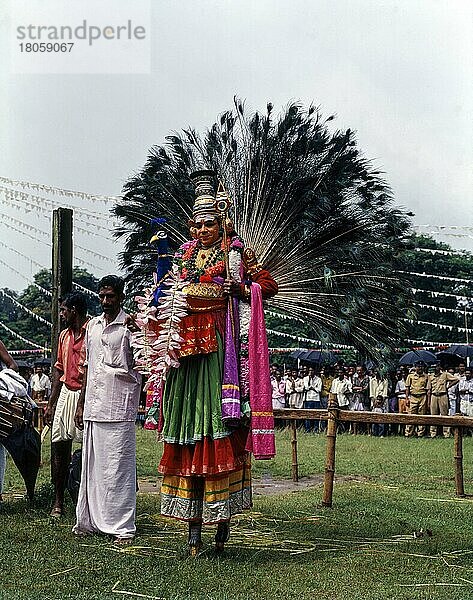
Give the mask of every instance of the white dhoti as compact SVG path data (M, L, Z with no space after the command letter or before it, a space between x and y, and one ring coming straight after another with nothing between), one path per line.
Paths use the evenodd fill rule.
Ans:
M136 492L136 444L135 423L130 421L106 422L84 421L81 481L76 512L76 523L73 529L74 533L102 533L124 538L135 536Z
M82 439L82 431L76 428L74 418L80 393L80 390L76 391L70 390L63 384L61 390L56 406L53 423L51 431L51 442L69 441L70 440L80 442Z

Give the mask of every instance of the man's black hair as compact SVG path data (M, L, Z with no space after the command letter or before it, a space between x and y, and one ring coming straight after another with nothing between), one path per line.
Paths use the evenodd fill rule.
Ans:
M110 287L118 294L122 294L124 290L125 283L122 277L114 275L107 275L100 280L98 284L98 291L103 288Z
M87 299L85 294L79 291L74 291L67 293L64 297L60 299L60 303L65 305L67 308L71 309L75 306L77 313L81 316L87 316Z

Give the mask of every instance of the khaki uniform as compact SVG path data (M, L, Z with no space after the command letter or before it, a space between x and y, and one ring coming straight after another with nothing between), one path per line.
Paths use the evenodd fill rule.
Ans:
M438 375L434 374L430 375L431 383L431 394L430 411L432 415L448 415L449 411L449 403L447 391L450 382L457 382L459 378L445 371L441 371ZM430 429L430 435L433 439L438 433L438 427L433 425ZM444 426L444 437L450 437L450 428Z
M330 376L325 376L325 375L321 377L322 381L322 389L320 393L321 401L324 408L328 405L328 400L330 392L331 387L334 379L334 377Z
M427 396L431 388L431 383L429 375L423 374L412 373L407 376L406 383L406 389L409 388L409 394L406 393L406 398L409 402L408 411L409 414L415 414L424 415L427 411ZM412 425L407 425L405 435L407 437L411 437L414 435L416 426ZM422 425L417 427L417 436L422 437L425 432L425 426Z

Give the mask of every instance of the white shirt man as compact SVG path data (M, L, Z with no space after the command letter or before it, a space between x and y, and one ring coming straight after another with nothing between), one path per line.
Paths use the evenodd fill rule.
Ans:
M31 391L33 400L44 401L49 397L51 390L51 382L48 376L44 374L41 368L37 367L35 372L32 376L30 380Z
M290 398L290 407L299 409L303 408L304 400L304 379L298 374L294 380L294 392Z
M460 410L461 414L466 416L473 417L473 381L472 374L470 368L465 370L465 375L458 383L458 390L460 398Z
M333 380L331 388L329 393L336 395L337 401L339 407L344 409L348 409L349 403L349 396L352 392L352 386L351 381L347 378L345 378L344 374L340 373L338 377Z
M285 409L285 394L286 384L278 373L271 381L272 389L272 403L273 409Z
M136 449L135 422L141 387L141 375L133 370L133 357L131 347L131 334L126 325L127 316L120 307L123 299L123 280L114 276L106 276L99 284L99 297L104 314L89 321L85 338L86 358L86 372L75 420L78 427L84 429L81 482L76 513L77 519L73 532L79 535L90 533L103 533L114 536L117 543L128 543L135 536L136 490Z
M305 402L320 402L320 393L322 389L322 381L320 377L316 375L314 369L309 369L309 375L304 377L304 388L306 393Z

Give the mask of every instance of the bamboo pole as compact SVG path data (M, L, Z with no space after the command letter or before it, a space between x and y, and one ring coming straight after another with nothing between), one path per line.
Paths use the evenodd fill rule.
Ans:
M463 457L462 446L463 432L461 427L454 427L454 452L455 474L455 487L456 491L455 495L458 497L464 497L465 495L464 489L463 468Z
M299 479L298 470L298 463L297 440L297 423L296 419L291 421L292 437L291 443L292 445L292 480L297 483Z
M327 430L326 437L326 454L324 480L324 488L323 493L322 506L327 507L332 507L333 487L335 468L335 457L338 409L334 406L329 405Z

